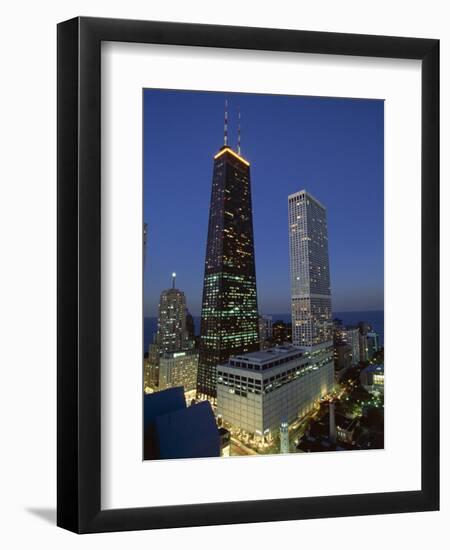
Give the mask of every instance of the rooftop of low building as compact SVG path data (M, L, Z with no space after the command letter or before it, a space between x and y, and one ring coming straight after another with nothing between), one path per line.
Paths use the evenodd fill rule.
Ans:
M380 374L384 374L384 364L372 364L363 369L363 372L370 373Z
M231 357L230 359L236 361L242 361L252 363L262 363L271 362L279 358L283 358L300 354L306 352L305 348L300 347L289 344L284 344L284 345L272 347L265 350L255 351L240 355Z

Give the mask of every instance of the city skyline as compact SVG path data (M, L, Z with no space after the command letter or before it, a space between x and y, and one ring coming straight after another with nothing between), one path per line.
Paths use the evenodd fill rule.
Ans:
M348 221L350 238L338 249L340 254L350 253L346 278L367 267L365 251L372 253L378 242L365 231L370 217L359 202L350 199L363 196L362 189L340 188L332 201L332 185L325 186L329 203L304 184L287 194L288 154L275 156L274 146L253 162L242 149L240 105L233 109L237 123L234 129L229 117L229 100L225 97L222 139L212 155L206 244L200 234L205 188L189 184L191 176L200 179L203 167L195 161L195 147L189 149L189 158L165 163L162 178L172 173L172 185L164 185L165 196L158 211L156 195L152 204L148 188L144 185L144 203L150 213L144 212L144 259L149 256L151 266L165 259L178 262L189 261L189 276L197 282L196 265L204 245L200 334L196 335L193 318L188 316L188 307L196 314L196 297L186 301L187 288L176 288L176 272L172 273L172 288L160 293L158 331L143 359L144 418L143 443L144 459L184 458L372 449L384 447L384 350L374 329L365 319L356 327L332 319L333 280L330 276L330 234L327 208L339 210L341 223ZM291 323L274 322L262 315L271 301L278 311L282 308L284 292L290 297ZM258 209L268 208L270 216L258 217L264 228L259 266L269 261L262 273L255 268L258 257L254 228L258 213ZM253 198L253 167L259 163L265 168L261 181L267 193L266 202ZM149 236L155 234L155 248L162 243L161 256L148 254ZM260 282L268 273L270 284L259 308ZM145 154L147 125L144 121L144 166L154 167ZM202 122L190 136L192 144L202 133ZM347 158L355 162L358 155L355 141ZM267 174L275 166L277 179L268 184ZM354 224L358 212L364 212L364 225ZM177 132L171 142L177 156L176 137L185 134ZM276 247L271 249L266 238L275 237ZM178 120L172 111L168 124L173 132L172 120ZM173 165L178 166L179 176L173 180ZM286 243L288 250L287 258L281 253ZM281 197L287 208L279 209ZM284 134L284 145L292 143ZM201 199L195 193L203 189ZM144 276L144 288L150 281ZM254 136L255 143L264 138ZM165 161L158 157L155 164Z
M229 137L231 146L237 147L237 107L242 111L242 154L252 162L252 169L256 272L260 313L288 313L290 309L290 285L289 276L288 261L286 197L305 187L320 201L327 204L330 241L330 272L333 289L333 311L383 310L383 101L211 93L144 90L144 222L148 224L147 259L144 281L144 316L156 316L159 294L166 287L171 272L176 271L190 311L197 318L200 314L211 178L211 161L223 139L223 104L227 97L230 103ZM316 153L318 136L326 143L319 148L327 159L319 161ZM312 132L317 117L324 123L320 132ZM347 157L345 174L338 170L342 156ZM335 175L324 182L324 164ZM370 185L355 185L355 178ZM177 156L177 162L167 162L170 156ZM266 133L255 135L264 126ZM175 241L179 245L173 255ZM190 133L195 122L196 132ZM316 171L316 177L306 176ZM300 117L302 125L294 122Z

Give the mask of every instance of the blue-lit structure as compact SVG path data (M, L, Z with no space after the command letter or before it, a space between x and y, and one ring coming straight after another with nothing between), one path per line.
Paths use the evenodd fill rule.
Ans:
M144 396L144 460L157 459L192 458L220 456L220 437L211 405L208 401L193 404L189 407L186 406L183 387L177 387L150 394Z
M192 405L187 408L179 410L160 416L156 420L156 426L159 454L159 459L212 457L220 456L220 442L219 433L211 406L209 402L205 401Z

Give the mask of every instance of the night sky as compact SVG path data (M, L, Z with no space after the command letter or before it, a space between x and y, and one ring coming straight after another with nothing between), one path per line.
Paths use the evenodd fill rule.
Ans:
M333 312L383 310L384 280L384 101L371 100L156 90L144 90L144 221L148 223L147 258L144 279L144 316L156 316L160 292L171 285L171 272L177 272L177 287L185 292L189 309L195 315L200 315L206 242L214 155L223 144L223 115L225 97L229 104L229 144L235 148L237 141L237 107L241 108L242 142L241 154L251 163L251 177L258 301L260 313L290 313L290 299L287 203L287 195L305 188L327 208L332 299Z

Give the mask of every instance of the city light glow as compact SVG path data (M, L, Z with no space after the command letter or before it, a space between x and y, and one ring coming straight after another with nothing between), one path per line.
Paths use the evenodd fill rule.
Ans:
M214 157L215 160L222 156L224 154L228 152L229 153L236 158L242 162L247 166L250 166L250 163L241 156L234 152L231 148L227 147L218 152Z
M265 201L275 206L283 203L282 219L261 216L257 208L253 211L249 162L228 145L228 111L225 107L224 145L214 156L208 228L203 223L201 237L206 240L206 255L194 265L204 265L201 315L193 308L189 314L185 292L176 287L176 272L172 273L171 288L161 291L153 342L144 352L144 411L155 409L162 426L155 449L161 453L166 433L171 453L175 447L181 451L177 456L148 456L152 459L216 456L236 456L384 448L384 364L384 348L378 343L377 325L363 322L333 319L328 244L327 208L335 225L337 203L310 177L287 178L284 164L279 162L274 184L290 178L293 187L281 198L275 194ZM278 247L289 249L289 260L273 261L273 274L284 273L291 283L279 283L291 300L289 316L276 318L257 298L253 217L257 220L255 236L263 222L275 228L283 223L283 235L276 240ZM172 266L180 270L190 300L195 291L189 285L190 269L177 254L177 242L165 251L171 260L165 264L165 277ZM278 162L281 157L272 146L266 158L253 143L249 148L256 163L254 173L258 186L272 156ZM189 202L189 195L195 190L183 185L182 205L191 205L173 214L200 220L200 215ZM302 178L325 203L320 202L305 189L289 195ZM355 251L355 257L348 262L352 271L361 254ZM200 241L198 235L190 241L193 251ZM338 237L334 232L332 241L335 256ZM177 204L169 195L167 202L172 210ZM152 269L153 252L151 248L147 264ZM154 426L147 433L156 433L159 424L153 420ZM205 446L211 444L213 451L203 455ZM180 236L188 230L187 222L180 230ZM262 285L262 296L272 291ZM177 426L182 437L170 431ZM207 195L202 203L205 216ZM267 248L261 240L262 255ZM175 188L178 178L170 178ZM144 234L147 243L147 229L145 225Z

